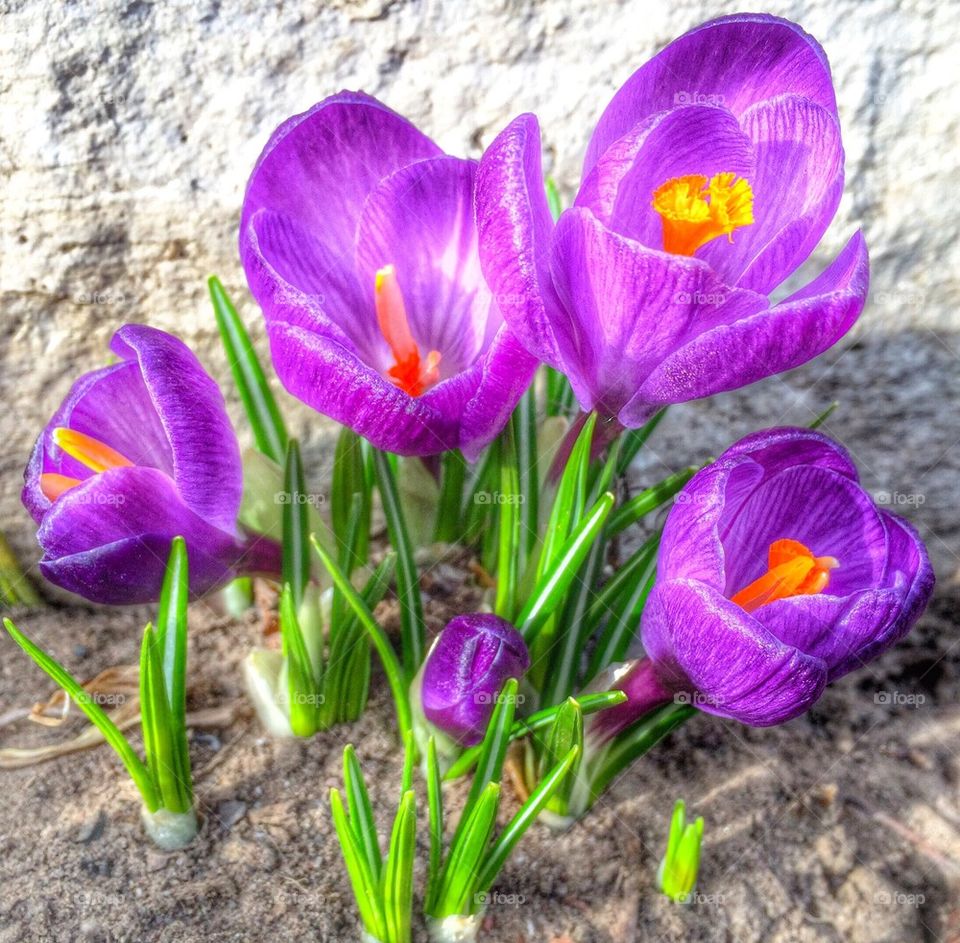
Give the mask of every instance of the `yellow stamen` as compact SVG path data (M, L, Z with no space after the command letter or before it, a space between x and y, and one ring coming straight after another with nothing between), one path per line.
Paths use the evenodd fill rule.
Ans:
M411 332L402 295L393 265L388 265L375 272L375 305L380 331L390 347L395 363L387 371L388 379L411 396L417 397L439 380L439 363L442 355L436 350L429 351L425 361L421 361L421 352Z
M705 175L688 175L667 180L653 192L653 209L662 217L664 251L674 254L692 256L700 247L722 235L727 235L731 243L734 230L753 223L753 193L748 181L731 172L716 173L708 182Z
M830 571L839 566L839 562L833 556L817 557L802 543L787 538L772 542L769 549L768 570L763 575L731 597L731 601L742 607L746 612L751 612L773 601L798 595L813 595L823 592L829 584Z
M51 502L56 501L62 494L81 483L80 479L54 473L44 473L40 475L39 483L42 494Z
M68 428L59 427L53 430L53 441L63 451L96 473L119 467L131 466L135 464L121 454L104 443L88 435Z

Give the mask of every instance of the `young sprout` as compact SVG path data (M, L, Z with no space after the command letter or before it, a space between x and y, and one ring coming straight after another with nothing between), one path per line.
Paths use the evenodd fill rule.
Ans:
M691 825L686 822L684 800L677 800L672 816L666 852L659 868L657 877L658 885L663 894L677 902L686 903L690 900L697 881L704 821L702 817L698 817Z
M519 840L565 782L580 753L575 745L549 771L507 825L497 834L503 765L512 732L518 684L511 678L496 696L496 705L479 749L477 772L449 843L444 843L445 814L435 739L428 739L426 762L428 818L428 856L423 900L430 938L433 943L469 943L475 939L492 885ZM413 739L408 733L400 803L395 817L387 856L383 858L364 781L352 747L347 746L344 756L344 798L336 788L331 791L332 816L367 940L373 943L411 943L416 816L415 799L411 786L414 761Z
M336 724L357 719L366 707L370 673L370 642L359 619L336 586L327 595L326 634L317 581L311 581L310 519L311 497L307 492L298 443L290 438L286 450L282 496L283 582L279 610L281 650L255 649L244 662L248 694L265 727L275 736L309 737ZM347 577L366 566L368 560L373 466L369 448L346 428L340 435L335 454L332 487L332 532L338 546L340 563ZM374 608L387 592L396 557L391 554L373 571L360 595L367 609Z
M142 819L147 835L163 850L173 850L186 846L195 836L197 828L185 719L187 604L189 583L186 545L182 537L176 537L172 542L162 586L156 626L147 625L142 642L140 664L140 696L141 726L145 757L143 761L121 731L78 681L57 662L33 643L8 618L3 621L9 634L21 647L66 693L98 729L123 762L142 798Z

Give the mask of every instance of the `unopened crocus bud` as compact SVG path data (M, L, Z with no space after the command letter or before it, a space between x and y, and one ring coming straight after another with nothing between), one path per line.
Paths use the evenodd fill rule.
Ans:
M421 699L424 714L429 722L465 746L475 745L481 740L501 689L507 678L521 678L531 663L524 639L510 623L492 614L472 613L453 618L442 631L427 658L422 674Z

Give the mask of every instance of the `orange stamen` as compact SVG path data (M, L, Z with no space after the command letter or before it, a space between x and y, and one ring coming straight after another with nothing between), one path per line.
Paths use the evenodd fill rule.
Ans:
M723 172L714 175L709 181L702 175L688 175L667 180L654 191L652 206L662 219L664 251L674 254L692 256L701 246L725 234L732 243L732 234L737 228L754 223L752 189L748 181L730 172Z
M780 539L770 545L767 572L731 597L732 601L749 613L773 601L798 595L813 595L823 592L829 583L830 571L840 565L834 556L817 557L802 543L788 539Z
M62 494L81 483L80 479L54 473L44 473L40 475L39 483L41 492L49 501L53 502L57 500Z
M96 473L102 472L112 468L131 466L135 464L118 452L99 440L80 432L59 426L53 432L54 443L63 451Z
M439 363L442 355L435 349L429 352L424 362L421 358L421 352L411 332L402 295L393 265L388 265L377 271L375 278L375 305L380 331L390 347L395 364L387 370L387 378L410 396L417 397L439 380Z

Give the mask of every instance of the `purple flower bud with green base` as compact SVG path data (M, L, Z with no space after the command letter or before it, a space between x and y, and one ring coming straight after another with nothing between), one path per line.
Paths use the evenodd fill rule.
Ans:
M850 329L863 307L868 287L868 251L858 232L822 274L805 287L773 305L768 296L811 254L834 216L843 187L843 155L835 96L825 55L818 43L793 23L767 15L742 14L711 21L678 38L628 79L603 113L588 146L580 189L573 204L554 225L543 189L538 122L533 115L522 115L504 130L483 155L477 177L477 215L481 264L507 321L527 349L567 376L582 408L629 428L639 427L660 407L734 389L802 364L829 348Z
M426 719L464 747L480 743L504 682L511 678L521 679L530 664L529 652L521 635L509 622L493 614L473 613L453 618L437 638L424 664L420 688L421 705Z
M280 545L265 537L243 535L236 526L242 491L240 452L219 389L190 350L179 339L153 328L129 324L117 330L110 348L120 361L80 377L39 437L26 470L22 501L39 525L38 541L44 553L38 567L49 581L95 602L114 604L142 603L158 599L171 542L176 535L184 536L190 559L190 591L197 596L243 573L279 574Z
M240 253L252 293L263 309L275 367L287 390L311 407L354 429L379 448L405 455L432 455L460 447L472 459L503 427L533 375L536 363L509 330L480 270L474 214L475 162L447 156L414 126L376 100L361 93L340 92L281 125L270 138L252 174L245 197L240 232Z
M804 429L783 428L758 432L737 443L685 485L667 519L660 546L657 581L644 609L641 632L646 656L627 667L614 684L628 695L629 701L596 715L591 729L596 739L612 738L658 706L674 701L754 726L780 724L806 711L820 696L826 684L878 657L908 632L926 607L934 587L934 575L921 538L905 520L877 506L859 483L855 467L844 449L819 433Z

